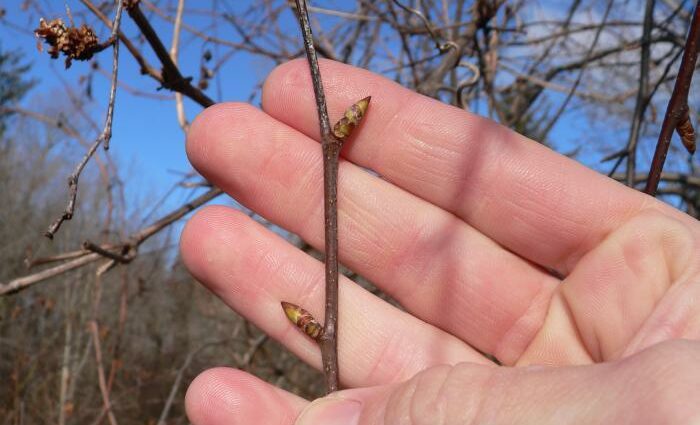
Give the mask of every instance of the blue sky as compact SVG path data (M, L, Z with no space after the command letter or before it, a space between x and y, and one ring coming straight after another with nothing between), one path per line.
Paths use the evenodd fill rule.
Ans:
M134 200L153 197L158 198L182 177L180 173L191 171L184 149L184 135L177 121L174 101L153 99L133 94L121 87L117 93L113 132L110 153L121 165L122 178L126 183L127 198ZM52 60L48 55L37 50L33 30L37 25L37 20L28 20L28 13L21 10L22 0L2 0L1 5L6 10L5 21L11 25L0 25L0 44L4 50L19 50L32 65L30 76L39 83L26 98L28 103L38 96L43 99L52 94L64 91L62 79L70 86L79 87L81 78L88 74L90 63L76 62L68 69L64 69L63 60ZM217 94L219 87L213 81L207 94L218 101L247 101L258 83L271 71L272 65L241 51L235 54L221 69L219 82L221 97ZM156 91L158 84L151 78L140 74L138 66L127 50L122 47L120 54L119 79L134 89L148 93L173 97L167 90ZM201 41L182 31L180 65L183 75L198 77L202 52ZM104 120L109 86L108 76L96 72L92 89L94 100L90 106L94 118L101 126ZM166 45L170 44L172 25L157 17L151 20ZM180 203L192 190L183 190L166 200L160 211L164 212ZM64 1L43 2L54 7L53 13L44 17L48 20L57 17L65 18ZM185 108L190 122L203 108L186 99ZM68 1L78 25L84 21L79 13L86 9L77 1ZM105 51L97 58L101 68L111 70L111 51ZM126 34L137 34L137 29L125 13L122 28ZM153 65L159 63L147 45L141 45L141 50ZM105 28L96 27L100 40L107 39L108 33ZM206 25L195 16L186 18L195 26Z
M145 98L120 88L117 97L113 138L110 152L122 165L122 179L127 182L127 198L134 200L153 197L158 198L182 177L180 173L191 170L184 151L184 135L177 122L174 102ZM63 87L61 79L76 87L89 70L89 63L76 62L66 71L61 60L51 60L47 54L38 52L32 31L38 24L37 14L22 11L23 0L2 0L1 5L6 11L5 21L10 25L0 24L0 42L3 49L20 49L32 64L31 75L40 83L29 96L59 92ZM591 166L599 167L598 161L602 154L598 144L605 140L610 146L623 145L628 129L624 122L616 128L607 121L598 124L593 118L581 119L576 101L572 101L563 118L553 129L551 139L556 141L556 148L562 152L572 151L576 146L583 146L579 159ZM217 101L248 101L257 86L272 69L272 63L238 50L223 66L206 93ZM156 91L157 83L148 77L140 75L136 62L126 50L122 48L119 79L134 89L147 93L172 96L167 90ZM181 41L180 65L183 75L198 77L200 60L203 52L202 42L183 30ZM96 73L93 82L94 102L89 106L99 124L103 122L109 87L108 76ZM84 8L78 0L43 0L47 14L45 18L65 17L65 3L70 6L78 24L84 22ZM237 39L231 26L211 27L211 18L204 15L187 14L184 22L221 38ZM170 44L172 24L154 16L151 21L166 45ZM221 13L236 13L236 9L245 9L253 0L219 0ZM180 204L191 191L178 191L163 204L161 212ZM640 144L640 158L648 158L653 150L655 140L646 140ZM200 110L200 106L185 99L185 108L190 122ZM556 6L544 0L538 13L564 13ZM103 52L97 60L103 69L110 70L111 52ZM123 31L129 35L136 35L138 31L126 15L123 21ZM288 9L282 12L289 25L290 36L298 32L291 13ZM139 47L152 64L158 63L148 45L144 44ZM204 9L212 3L189 1L188 6ZM108 32L104 26L96 26L101 40L107 38ZM207 46L213 50L215 58L226 52L221 47ZM554 109L565 95L553 95ZM321 4L328 7L338 7L332 0ZM258 103L260 98L254 98L252 103ZM95 22L90 15L87 21Z

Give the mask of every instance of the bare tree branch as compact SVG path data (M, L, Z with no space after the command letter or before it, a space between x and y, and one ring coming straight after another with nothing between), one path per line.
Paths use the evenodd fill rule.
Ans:
M59 229L64 221L72 219L74 213L78 190L78 184L81 173L101 143L106 151L109 147L109 142L112 135L112 126L116 96L116 89L118 78L119 42L117 35L120 26L123 7L123 0L117 0L117 5L110 38L113 48L113 62L111 83L106 117L103 129L101 133L93 143L88 150L69 177L68 181L69 189L69 199L66 207L64 211L49 227L45 234L49 239L53 239L54 235Z
M220 188L211 188L211 189L194 199L161 218L154 223L144 228L130 236L121 246L126 246L131 248L135 257L137 248L144 242L164 228L175 222L193 210L215 198L223 193ZM0 283L0 296L15 293L32 285L86 265L105 257L100 254L86 251L85 254L69 261L45 270L14 279L6 283ZM104 245L100 248L107 250L111 250L115 245ZM71 252L69 258L73 258L76 252Z
M700 0L696 4L695 9L688 34L685 48L673 92L669 101L653 158L649 175L644 191L653 196L657 189L673 133L687 116L688 108L688 96L700 45Z

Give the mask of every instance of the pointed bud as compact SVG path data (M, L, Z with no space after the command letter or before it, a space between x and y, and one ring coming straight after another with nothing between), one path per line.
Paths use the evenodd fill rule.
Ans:
M696 135L689 116L687 110L684 115L681 119L676 129L679 135L684 146L691 155L695 153L696 147Z
M319 340L323 333L323 328L319 322L307 311L300 307L294 304L283 301L280 303L286 315L289 320L306 334L314 340Z
M372 96L369 96L359 101L346 110L343 117L333 126L333 133L338 139L343 140L348 138L365 114Z

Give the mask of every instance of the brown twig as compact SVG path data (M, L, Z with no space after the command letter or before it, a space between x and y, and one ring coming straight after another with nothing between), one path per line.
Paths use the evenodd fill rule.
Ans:
M119 0L112 25L112 30L111 37L113 49L113 65L110 91L106 117L104 126L102 132L88 149L86 153L68 178L69 194L69 200L63 212L49 227L45 234L49 239L53 239L54 235L60 228L63 222L72 219L74 213L78 189L78 182L81 174L90 159L94 154L101 143L106 151L108 149L110 140L112 135L112 124L113 120L117 81L119 52L119 42L117 38L117 34L119 30L123 8L123 2Z
M557 111L541 133L541 140L544 141L549 133L566 109L569 103L573 97L582 79L586 66L586 65L580 67L577 77L565 99L560 105ZM600 25L596 30L595 34L583 60L584 65L588 63L588 59L592 57L595 48L605 26L614 1L610 0L608 2Z
M62 253L56 255L44 257L36 258L31 258L31 255L27 255L27 256L24 260L24 264L27 269L46 264L54 262L69 260L85 256L87 253L84 249Z
M343 143L332 135L323 86L308 15L306 0L295 0L306 53L309 64L315 97L321 133L323 157L324 181L325 249L325 316L324 331L319 343L321 350L327 393L337 391L339 386L339 378L337 344L338 302L338 236L337 213L337 183L339 155Z
M627 146L625 150L627 157L626 184L633 187L634 176L636 169L636 151L645 112L650 100L648 93L650 88L649 81L650 51L651 47L649 42L653 25L653 13L655 4L655 0L646 0L644 20L643 25L640 64L639 83L632 123L628 139Z
M84 254L72 260L41 271L14 279L6 283L0 283L0 296L13 294L34 284L94 262L104 258L101 254L85 251ZM164 228L178 220L193 210L215 198L223 193L220 188L212 188L196 198L157 220L156 222L144 228L130 236L121 246L127 246L135 250L144 242ZM100 247L109 250L115 246L106 244ZM71 257L78 254L75 251L70 253Z
M8 295L17 292L34 284L59 275L83 266L102 258L99 254L94 253L90 253L53 267L28 275L16 278L6 283L0 283L0 295Z
M696 4L679 70L671 97L669 101L657 143L649 174L644 191L652 196L656 193L674 130L678 129L679 125L684 123L683 117L687 116L688 106L688 96L700 45L700 0Z
M185 0L178 0L176 15L173 28L173 33L170 54L171 59L176 67L178 63L179 46L180 36ZM175 97L176 110L178 122L183 131L187 133L189 125L187 121L184 108L183 97L182 93L176 92Z
M229 342L232 338L227 338L222 340L209 342L205 343L196 349L191 351L187 356L178 371L158 420L156 425L166 425L168 416L183 379L185 371L187 370L192 362L199 353L205 349L212 346L219 345Z
M127 263L131 261L134 257L128 251L128 247L123 247L119 248L120 253L115 252L112 250L104 248L88 240L83 242L82 247L83 249L99 254L104 257L122 263Z
M122 268L121 273L121 286L120 303L117 330L111 352L111 363L109 375L107 381L107 390L111 393L116 377L117 370L120 368L121 362L121 344L124 333L127 316L128 285L129 284L127 268Z
M669 183L680 185L689 188L689 189L700 190L700 177L679 173L665 172L660 174L660 180ZM646 173L641 173L637 172L634 176L632 185L636 185L648 181L650 175ZM627 178L626 173L615 173L609 177L621 182L625 182Z
M425 29L429 34L431 38L435 44L436 49L442 53L450 49L458 49L459 47L455 42L451 40L441 43L440 38L434 31L430 22L421 11L404 5L397 0L393 0L394 5L395 4L405 11L418 17L421 21Z
M100 342L98 325L96 321L92 320L89 324L90 330L92 336L97 368L98 377L98 381L103 400L104 407L111 425L117 425L116 416L115 418L107 389L102 359Z
M452 40L458 48L448 50L443 56L439 64L432 70L426 73L424 77L418 86L416 91L429 96L435 96L437 92L443 84L444 77L458 65L469 45L474 43L474 39L479 29L487 25L504 2L499 0L493 2L492 7L488 7L484 8L474 7L472 13L472 19L458 38Z
M149 64L148 62L128 37L126 37L119 29L117 33L120 41L135 59L139 65L142 74L148 75L160 82L162 82L162 77L159 71ZM112 22L102 13L100 9L89 0L81 0L84 6L106 25L111 29L113 28Z
M127 9L129 15L139 28L163 66L162 77L162 87L184 94L202 106L207 107L213 105L214 101L201 91L191 84L191 78L187 78L183 77L178 67L172 60L168 51L152 26L141 10L137 2L133 2L135 3Z

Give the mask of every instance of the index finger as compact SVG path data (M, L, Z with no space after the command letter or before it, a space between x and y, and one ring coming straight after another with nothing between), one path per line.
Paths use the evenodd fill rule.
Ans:
M354 163L373 170L392 183L455 214L492 239L519 255L543 266L567 274L580 258L614 229L644 208L659 209L677 218L684 215L649 197L624 186L492 121L418 94L372 72L324 59L320 65L331 118L336 120L348 106L367 95L372 95L372 103L360 129L342 153ZM278 67L268 78L263 90L263 108L271 116L318 140L319 129L313 92L307 64L300 59Z

